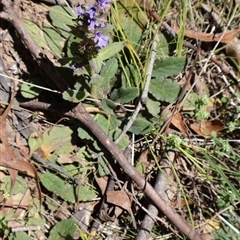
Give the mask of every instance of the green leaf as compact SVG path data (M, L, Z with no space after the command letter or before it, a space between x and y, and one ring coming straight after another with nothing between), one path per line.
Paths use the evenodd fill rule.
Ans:
M92 137L90 133L89 135L89 132L85 130L81 127L80 126L77 130L79 138L81 139L92 140L93 142L93 137Z
M233 228L226 225L223 227L219 228L219 229L212 232L211 235L212 235L214 239L219 240L239 240L239 233L234 230L233 229Z
M30 150L30 151L29 155L32 156L32 154L42 145L43 139L42 141L41 136L39 132L37 131L34 132L33 131L29 137L28 142L28 143Z
M75 103L78 103L84 100L87 96L84 91L76 90L66 90L68 91L64 91L62 95L65 100Z
M104 109L102 110L111 115L115 115L114 111L117 107L117 104L114 102L108 99L103 99L101 104L101 108Z
M80 197L81 201L88 201L93 200L94 197L96 197L96 193L93 189L88 187L89 186L81 186L80 189Z
M123 28L125 34L128 41L134 48L137 52L140 47L139 43L142 36L142 32L141 28L139 28L136 22L132 19L128 19L124 25Z
M180 88L178 84L168 79L152 79L150 83L149 90L149 91L157 100L164 101L171 103L176 99L179 93Z
M104 85L114 77L117 71L118 66L117 61L117 59L115 58L111 58L113 59L109 59L104 65L101 71L101 73L100 75L102 78L100 82L96 83L97 87L98 88L102 87Z
M108 60L104 65L101 71L101 74L99 75L94 74L91 78L90 84L92 84L91 93L93 96L99 99L103 98L104 97L108 94L111 89L111 86L114 80L114 77L117 71L118 66L117 61L114 57L113 59Z
M183 70L187 63L186 58L187 57L171 57L161 60L156 60L154 65L154 69L152 73L152 77L156 77L165 78L177 74L182 70Z
M105 176L110 174L110 172L106 164L105 163L105 162L102 157L99 157L98 160L98 174L101 176Z
M20 90L23 97L27 98L32 99L38 96L39 96L39 95L42 91L43 90L39 88L28 84L27 83L23 83ZM35 85L41 86L45 86L44 80L41 78L32 78L28 80L30 81L29 82Z
M144 28L142 27L147 25L148 18L145 10L144 12L140 6L139 7L140 1L132 1L126 0L122 0L120 1L116 1L117 5L118 13L118 23L121 24L122 27L124 24L129 22L129 20L133 20L136 23L135 28L143 29Z
M77 231L77 226L76 222L72 219L65 219L61 221L57 223L56 223L52 230L50 231L50 235L48 239L51 240L68 240L75 239L76 236L75 235Z
M43 185L47 190L52 192L56 194L64 200L69 202L71 203L75 203L76 201L76 187L72 184L66 184L66 182L55 174L49 173L51 172L46 172L40 176L40 180Z
M137 162L136 167L135 167L137 171L141 174L147 173L146 172L146 167L143 162Z
M66 184L66 182L61 178L56 175L49 172L43 173L40 177L41 182L46 189L51 192L55 193L64 200L73 203L77 202L76 201L76 188L77 187L72 184ZM81 201L88 201L93 199L96 195L95 190L87 186L80 186L80 196L79 196Z
M62 53L64 45L66 41L66 39L55 29L50 25L45 23L44 22L43 27L44 37L48 45L51 50L51 51L57 58L61 58L62 57Z
M101 78L103 77L97 74L94 74L91 78L90 84L95 84L95 85L102 81L103 78Z
M52 21L53 26L56 28L56 31L60 32L66 39L70 34L72 30L72 27L75 27L75 22L72 20L76 18L76 17L73 13L71 8L60 6L54 6L50 8L50 10L49 15Z
M153 128L153 124L154 123L150 122L144 118L140 117L138 117L134 122L130 129L128 130L131 132L137 135L143 135L149 133Z
M41 148L42 153L44 154L43 158L44 157L46 160L53 151L57 155L70 153L74 148L72 144L72 140L73 140L72 136L73 132L70 128L63 125L57 125L48 129L41 135L40 135L36 132L34 132L30 135L28 143L29 143L30 151L30 155L31 155L39 148Z
M146 106L149 113L153 116L157 116L159 114L160 110L160 102L156 100L154 100L150 98L148 98Z
M96 57L91 59L89 62L91 69L96 73L94 74L99 74L99 73L101 70L103 65L103 61L101 57L99 56Z
M34 203L31 208L30 210L29 208L29 216L31 216L28 220L27 225L30 226L38 226L42 229L44 229L46 225L45 226L47 219L45 218L41 218L40 214L39 216L40 211L39 206L35 206L38 205L38 202L32 202ZM46 203L45 201L44 204ZM57 210L56 208L55 211ZM37 214L35 213L38 212Z
M114 26L113 25L109 23L106 27L100 29L100 31L103 35L107 36L105 35L112 35L110 34L114 32Z
M124 135L118 143L117 146L118 146L120 150L124 151L129 144L129 138L127 136L126 134L125 137ZM118 128L114 133L113 136L113 140L116 140L120 134L121 134L122 130Z
M139 73L136 67L137 66L135 66L131 64L127 64L124 68L124 70L121 76L121 80L122 86L123 88L134 87L134 86L137 87L139 86L139 79L141 79L141 75L140 77Z
M196 101L199 97L199 96L198 94L194 92L190 92L187 97L183 103L183 107L188 108L195 108L196 106Z
M107 134L109 129L108 124L108 120L105 116L98 114L96 117L96 122L103 131Z
M111 43L105 47L101 49L98 55L98 56L101 60L102 61L106 60L114 56L122 50L125 45L124 41L120 41L122 42L117 42Z
M10 192L11 188L11 181L12 181L10 176L5 176L1 181L1 191L6 192ZM14 185L13 191L15 190L15 186ZM12 194L16 194L14 193L16 192L12 193Z
M79 47L83 40L81 38L77 37L73 34L69 36L66 43L66 51L68 58L70 58L73 60L71 61L80 62L83 60L77 56L80 54L78 53L82 53L81 52L79 49ZM79 60L81 59L81 61Z
M111 115L113 116L109 116L108 119L109 131L110 133L116 130L118 126L121 126L119 125L123 122L121 121L118 119L117 119L115 115Z
M111 96L111 100L115 101L113 102L123 103L127 103L134 99L138 96L138 88L136 87L129 87L127 88L116 89L112 92Z
M22 178L21 176L17 176L17 180L16 185L15 183L13 190L12 188L11 194L15 195L19 193L25 193L28 188L28 184L26 180L27 179ZM4 183L2 189L3 190L7 187L8 192L9 192L11 188L11 184L12 180L10 176L5 176L1 182Z
M108 98L110 93L111 92L114 87L115 89L118 80L117 77L113 76L115 77L112 78L99 88L97 90L97 86L96 89L96 95L97 97L95 98L99 99Z
M35 23L29 20L25 19L24 20L24 25L26 28L28 32L34 41L41 47L45 49L48 49L48 45L44 37L44 34L42 29Z
M73 176L75 175L76 176L79 172L79 168L75 167L77 166L73 164L65 164L62 166L66 172ZM63 155L65 154L61 155L61 156L65 156Z
M14 233L11 233L8 239L11 240L29 240L33 239L26 233L24 232L18 232Z
M169 43L164 35L164 34L161 33L159 36L159 43L157 47L157 57L158 59L163 58L167 58L165 57L169 56L169 45L172 43Z

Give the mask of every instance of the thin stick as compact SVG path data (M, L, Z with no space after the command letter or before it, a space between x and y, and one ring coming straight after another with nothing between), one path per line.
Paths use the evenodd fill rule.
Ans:
M153 41L152 50L148 67L147 72L145 85L140 99L136 108L130 119L119 136L115 141L116 145L117 144L130 128L134 122L138 114L142 107L142 104L147 104L149 85L150 87L150 82L152 74L154 64L156 56L156 51L159 40L158 33L156 33Z

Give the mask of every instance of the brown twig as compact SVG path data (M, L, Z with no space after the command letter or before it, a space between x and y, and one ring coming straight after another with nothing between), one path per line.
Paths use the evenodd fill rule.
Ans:
M170 175L171 171L168 158L172 160L169 161L173 161L175 154L174 152L170 152L169 151L168 156L163 156L160 162L161 168L162 166L162 171L159 171L154 187L155 191L161 196L162 196L166 195L166 191L167 185L169 181L168 178ZM159 212L157 208L152 204L149 204L148 208L148 212L151 214L146 214L141 224L141 225L140 229L136 238L136 240L143 240L148 239L152 229L155 222L155 219L152 218L152 216L157 216Z
M39 0L37 1L53 5L59 5L66 6L68 2L69 3L70 3L71 6L77 6L78 2L78 0Z

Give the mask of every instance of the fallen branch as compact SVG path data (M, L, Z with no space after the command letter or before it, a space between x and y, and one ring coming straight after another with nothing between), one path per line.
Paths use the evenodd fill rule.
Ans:
M163 156L160 162L161 167L162 167L161 171L159 170L154 187L155 191L160 195L163 196L165 195L167 199L166 189L170 179L167 178L171 175L171 170L169 164L169 158L172 163L175 157L175 153L170 151L165 155ZM137 235L136 240L142 240L149 239L149 236L151 232L155 222L155 219L151 216L157 216L159 212L157 208L152 204L149 204L148 209L148 213L144 217L143 221L142 221L140 229Z

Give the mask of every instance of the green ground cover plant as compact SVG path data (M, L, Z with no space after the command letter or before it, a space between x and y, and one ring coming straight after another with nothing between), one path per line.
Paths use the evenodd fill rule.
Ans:
M8 176L5 170L1 170L1 203L5 206L11 205L20 198L24 199L19 205L32 203L30 208L19 213L3 209L0 213L1 235L3 239L106 239L110 234L112 238L122 239L192 239L239 239L239 202L240 198L239 183L239 100L238 71L229 60L225 48L229 43L218 41L207 41L204 33L223 36L227 28L238 29L240 6L227 5L227 1L212 3L201 1L160 1L91 0L81 1L75 6L70 6L66 0L65 5L43 5L47 11L43 21L34 21L30 18L21 20L29 35L50 57L57 73L66 83L66 89L60 89L57 81L51 81L51 71L29 78L19 85L18 95L22 102L19 106L25 109L33 107L44 112L44 115L32 113L30 122L39 126L27 136L26 141L29 159L34 159L35 165L44 199L37 198L28 190L33 188L29 178L33 176L29 173L17 176L15 186L11 190L12 175ZM195 233L187 235L187 231L175 224L174 219L155 209L156 203L144 195L149 182L164 202L177 216L181 216L183 226L189 226ZM130 176L115 156L113 141L146 183L143 188ZM80 103L100 128L93 130L76 118L73 111ZM26 227L26 232L13 232L14 227L8 224L14 217ZM102 130L107 137L105 143L98 137ZM218 22L219 17L225 23L224 27ZM172 20L179 26L179 31L174 27ZM30 226L37 226L41 229L31 230ZM201 38L195 36L196 32L201 33ZM146 216L152 216L151 220L146 220ZM48 115L52 111L58 115ZM192 30L193 37L188 33ZM29 107L26 102L33 104Z

